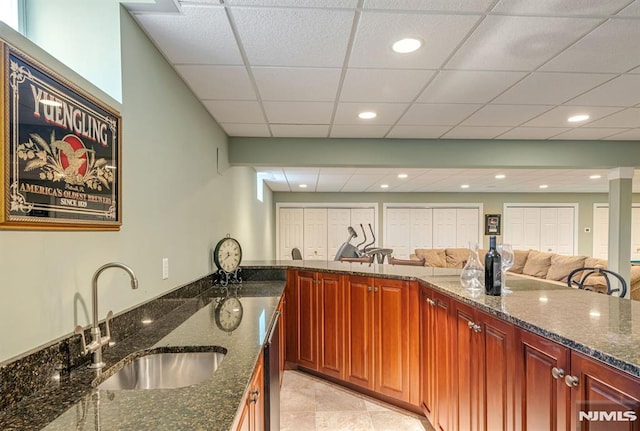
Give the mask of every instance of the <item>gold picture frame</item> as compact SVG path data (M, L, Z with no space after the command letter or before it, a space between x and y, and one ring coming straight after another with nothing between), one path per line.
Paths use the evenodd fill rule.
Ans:
M0 95L2 102L2 120L0 127L5 144L0 152L0 189L2 193L0 204L0 229L49 230L118 230L122 223L121 192L121 116L118 112L31 57L0 39L2 75L3 83Z

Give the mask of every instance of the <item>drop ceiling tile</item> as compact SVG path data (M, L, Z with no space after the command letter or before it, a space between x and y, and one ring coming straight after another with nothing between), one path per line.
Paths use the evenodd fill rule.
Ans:
M226 124L224 123L219 124L229 136L259 137L267 137L271 136L268 128L266 124L250 124L230 123Z
M331 129L330 136L332 138L383 138L390 129L390 125L366 125L344 124L346 125L338 124L334 124Z
M182 6L182 14L136 14L135 18L172 64L182 64L186 63L239 65L244 64L223 7Z
M402 125L395 125L386 137L389 138L398 138L421 139L432 139L440 137L452 128L449 126L424 126Z
M547 61L596 25L599 21L595 19L540 17L488 16L447 64L447 68L462 69L495 70L532 70Z
M555 73L535 72L527 77L517 84L495 99L493 103L518 104L560 104L589 90L616 76L612 74Z
M437 126L456 125L482 106L478 104L413 104L402 117L398 123L400 125L424 125L429 126L433 125Z
M640 75L626 74L618 77L566 103L572 105L614 106L632 106L640 103Z
M622 108L608 107L568 106L559 106L524 124L525 127L566 127L575 128L581 125L589 123L618 111ZM578 124L570 123L566 120L571 116L583 113L587 113L590 115L590 119L586 122Z
M274 137L320 137L324 138L328 137L329 131L329 125L300 125L278 124L272 124L271 129Z
M361 192L365 190L370 187L374 184L379 184L379 181L385 176L381 174L354 174L349 180L343 187L341 191L346 192Z
M256 96L245 68L242 66L211 66L189 65L179 65L175 67L177 71L196 95L199 99L244 100L257 100Z
M380 69L348 69L345 78L340 97L340 101L351 102L409 102L413 101L433 75L435 71L425 70L402 70Z
M279 101L331 101L335 99L341 75L341 69L335 68L292 68L270 67L253 67L252 71L262 100Z
M636 1L634 1L628 6L618 13L618 16L627 17L640 17L640 2Z
M482 71L441 71L438 74L417 100L421 103L485 103L494 98L506 89L525 76L526 72Z
M589 140L599 140L619 133L624 131L626 129L612 128L591 128L581 127L560 134L554 137L554 139Z
M357 0L224 0L225 4L233 6L266 6L289 7L296 7L329 8L355 8L357 5Z
M327 102L280 102L268 101L263 103L269 123L294 124L328 125L330 120L333 107L333 103Z
M207 110L211 113L218 123L264 123L266 122L258 101L218 101L204 100L203 103Z
M321 175L318 180L316 191L321 192L330 192L341 191L343 187L351 177L351 174L333 174L329 175Z
M444 139L492 139L506 132L510 127L483 127L463 126L459 126L454 128L443 136L441 137Z
M403 10L426 11L440 11L463 12L472 12L481 13L486 11L493 2L493 0L431 0L427 2L423 0L364 0L364 9L382 9Z
M461 123L462 125L467 126L517 126L554 107L550 105L486 105Z
M640 74L640 67L636 67L638 68L635 68L628 73L636 74Z
M609 0L605 1L597 0L540 0L532 1L510 0L501 0L492 10L492 12L502 13L512 15L534 15L557 16L581 16L606 17L618 11L630 2L627 0Z
M634 140L640 141L640 128L635 128L618 134L612 135L604 139L611 140ZM635 177L640 177L640 176L637 170L636 171Z
M636 128L640 127L640 108L630 108L618 112L604 118L594 121L589 124L590 127L602 127L625 128Z
M338 104L334 120L334 124L356 125L391 125L395 123L409 105L397 103L384 103L364 102L360 103L342 102ZM376 118L369 120L365 120L358 118L358 114L364 111L372 111L378 114Z
M269 188L270 189L274 192L290 192L291 190L288 184L286 183L279 183L267 180L265 180L265 182Z
M468 15L438 15L416 14L369 12L362 13L349 62L349 67L360 67L406 69L432 69L440 67L446 59L478 20L480 16ZM399 54L392 51L391 47L394 42L409 35L421 38L425 43L418 51L408 54Z
M517 127L506 132L495 138L498 139L523 139L540 140L547 139L564 132L570 130L570 128L555 128L533 127Z
M544 71L561 71L622 73L633 67L637 66L640 53L640 47L637 42L640 38L640 26L637 20L615 19L609 20L594 30L558 56L540 68Z
M342 10L273 8L272 8L232 8L231 11L245 51L251 65L276 66L330 67L341 67L344 61L355 12Z

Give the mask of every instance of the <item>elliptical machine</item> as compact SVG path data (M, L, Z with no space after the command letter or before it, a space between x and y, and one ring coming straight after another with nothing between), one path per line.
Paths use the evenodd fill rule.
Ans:
M350 225L348 228L349 236L347 240L339 249L334 259L336 261L346 261L366 263L372 263L375 257L379 263L384 263L385 256L389 256L393 253L393 249L377 248L372 248L372 246L376 240L372 226L369 222L369 229L373 240L367 244L367 236L363 224L360 224L364 240L355 246L350 243L350 241L358 236L355 230Z

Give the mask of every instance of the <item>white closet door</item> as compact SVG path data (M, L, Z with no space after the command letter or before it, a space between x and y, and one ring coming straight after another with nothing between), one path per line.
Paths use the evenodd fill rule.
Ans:
M327 208L304 208L304 243L303 258L309 260L327 260Z
M503 222L503 240L504 242L512 245L513 249L526 250L527 248L525 244L524 233L524 208L520 207L506 207Z
M557 253L558 243L557 239L559 234L558 217L558 208L540 208L540 251Z
M478 243L479 233L479 210L476 208L458 208L456 212L457 227L456 234L456 247L461 248L465 248L469 247L469 243L473 244Z
M291 250L294 248L303 249L303 208L280 208L279 213L279 254L278 259L287 260L291 260Z
M561 207L557 209L557 229L558 233L557 238L557 249L556 253L563 255L574 255L576 251L574 248L575 222L574 207Z
M541 214L540 212L541 208L537 207L523 207L523 249L527 250L530 249L541 250L540 245Z
M631 260L640 260L640 208L636 207L632 208L631 245Z
M385 247L393 249L393 257L407 259L412 252L411 247L411 208L387 208L385 218L385 232L386 236L384 242Z
M411 225L410 232L410 253L414 253L416 248L433 248L433 209L429 208L414 208L410 210L410 221Z
M368 225L371 224L376 236L378 235L377 228L375 224L375 215L374 208L351 208L351 226L355 229L359 237L353 240L354 245L361 243L364 239L360 225L361 223L366 233L366 242L367 244L372 242L371 232ZM376 238L375 246L377 246L381 241Z
M327 244L328 252L328 259L330 260L334 259L340 246L349 238L348 229L350 225L351 211L349 208L329 208L327 211L328 235L328 240Z
M433 208L433 242L434 248L447 248L456 247L457 219L457 212L455 208Z
M604 259L608 259L608 220L609 212L608 207L595 207L593 217L593 257Z

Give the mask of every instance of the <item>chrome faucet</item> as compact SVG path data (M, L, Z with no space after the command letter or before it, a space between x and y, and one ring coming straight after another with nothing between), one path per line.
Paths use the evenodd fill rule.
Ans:
M97 287L97 282L100 275L103 271L109 268L120 268L126 271L131 278L131 289L138 289L138 281L132 269L123 263L113 262L102 266L94 273L92 281L92 318L93 318L91 330L92 339L91 343L87 345L85 340L83 327L79 325L75 327L75 333L81 335L82 347L82 355L93 352L93 360L89 367L98 369L104 367L105 364L102 359L102 346L108 344L111 338L110 333L109 323L113 315L112 311L108 311L105 321L106 333L103 338L98 322L98 310Z

